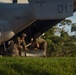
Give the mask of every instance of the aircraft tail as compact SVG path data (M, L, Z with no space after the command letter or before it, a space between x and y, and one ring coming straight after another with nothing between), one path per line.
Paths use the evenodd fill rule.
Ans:
M35 18L44 20L45 19L62 19L73 15L73 0L28 0L31 7L34 12L35 16Z

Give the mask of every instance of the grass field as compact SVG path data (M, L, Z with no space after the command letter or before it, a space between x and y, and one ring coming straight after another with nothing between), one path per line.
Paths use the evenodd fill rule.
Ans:
M76 75L76 57L71 58L73 57L68 58L70 57L68 57L60 58L62 57L58 58L53 57L55 58L53 58L49 57L51 58L47 58L33 57L4 57L0 58L0 75Z

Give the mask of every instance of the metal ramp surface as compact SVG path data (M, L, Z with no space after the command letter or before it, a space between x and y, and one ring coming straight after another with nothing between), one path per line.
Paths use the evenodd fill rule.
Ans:
M26 57L40 57L44 56L44 51L40 50L28 50L30 51L26 51ZM21 56L25 56L25 53L23 52L22 51Z

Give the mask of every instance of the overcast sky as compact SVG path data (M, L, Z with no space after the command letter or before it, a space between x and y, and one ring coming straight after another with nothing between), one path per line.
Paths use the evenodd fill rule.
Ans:
M74 15L72 16L67 18L67 19L71 19L73 23L76 23L76 12L72 14Z
M66 25L64 29L67 33L68 32L69 35L75 35L76 33L76 32L71 32L71 26L70 25ZM65 19L69 19L73 22L71 23L76 23L76 11L75 13L72 14L74 15ZM63 28L63 26L59 26L59 28Z

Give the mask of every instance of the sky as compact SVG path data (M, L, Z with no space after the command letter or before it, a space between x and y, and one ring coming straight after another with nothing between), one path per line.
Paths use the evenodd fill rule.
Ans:
M70 25L66 25L66 26L57 26L62 29L64 27L66 27L63 29L67 32L69 33L67 34L71 35L69 36L76 35L76 32L71 32L71 26ZM65 19L69 19L73 22L71 23L76 23L76 12L75 12L72 14L74 15ZM59 32L58 34L57 32L56 35L60 36Z
M73 13L73 16L66 18L67 19L73 20L71 21L74 23L76 23L76 12Z
M71 26L66 26L65 29L68 33L70 35L75 35L76 34L76 30L75 32L71 32ZM69 19L73 22L71 23L76 23L76 12L75 12L72 14L74 15L65 19Z

